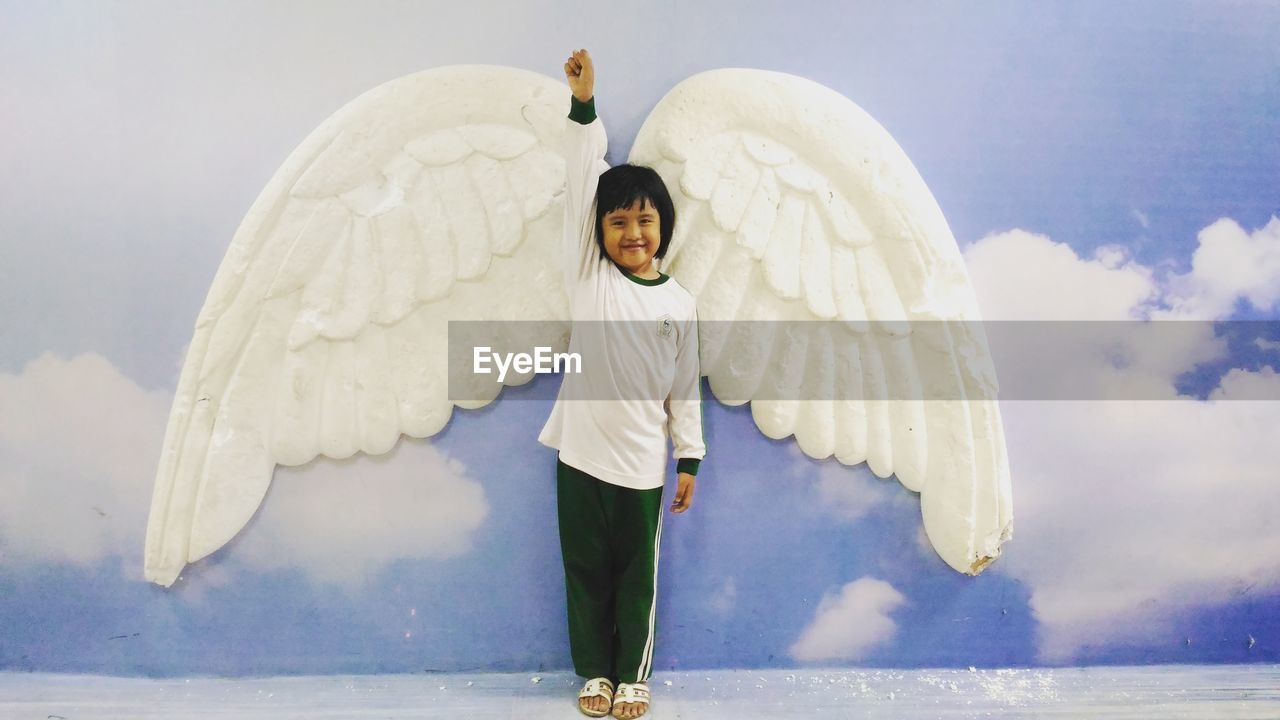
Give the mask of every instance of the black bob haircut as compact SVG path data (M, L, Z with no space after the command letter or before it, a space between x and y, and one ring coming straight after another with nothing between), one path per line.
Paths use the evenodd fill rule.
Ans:
M604 246L603 220L606 214L616 210L627 208L638 202L643 201L655 208L659 216L660 245L654 256L660 259L665 255L673 234L676 218L674 206L665 183L656 171L649 167L625 164L610 168L600 176L597 187L596 238L602 257L609 257Z

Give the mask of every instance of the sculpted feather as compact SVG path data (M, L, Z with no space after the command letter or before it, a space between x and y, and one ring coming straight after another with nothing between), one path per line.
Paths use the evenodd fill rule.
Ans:
M561 231L565 165L558 151L568 91L547 77L509 68L470 66L428 70L375 87L334 114L293 152L253 204L232 241L196 323L167 427L147 531L145 577L168 587L186 565L222 547L249 522L265 495L275 466L389 451L400 436L429 437L445 426L455 405L475 408L495 398L502 385L489 383L458 404L449 400L446 345L449 320L545 320L569 316L555 256ZM920 493L925 530L944 561L960 572L976 573L997 556L1012 527L1010 480L990 358L959 251L938 206L905 155L884 129L846 98L809 80L763 71L721 70L694 76L670 92L644 123L630 161L656 167L673 193L681 219L667 257L668 270L698 298L703 370L721 403L750 402L757 427L770 438L794 437L804 453L868 467ZM542 342L563 351L563 335ZM531 377L513 373L509 385Z

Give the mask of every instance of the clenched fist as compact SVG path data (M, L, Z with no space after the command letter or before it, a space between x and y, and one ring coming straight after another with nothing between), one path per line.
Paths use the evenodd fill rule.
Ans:
M584 49L573 52L565 63L564 69L567 80L574 96L581 102L585 102L593 98L594 84L594 70L592 61L587 51Z

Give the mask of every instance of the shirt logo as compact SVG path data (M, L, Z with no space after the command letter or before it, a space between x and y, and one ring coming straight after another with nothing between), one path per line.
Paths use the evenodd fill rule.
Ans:
M674 325L672 317L665 314L658 319L658 335L664 338L670 336L674 329Z

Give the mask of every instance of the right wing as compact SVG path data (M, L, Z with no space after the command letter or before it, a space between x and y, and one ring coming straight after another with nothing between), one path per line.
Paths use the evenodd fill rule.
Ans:
M146 580L169 587L185 565L220 549L249 522L264 497L276 464L301 465L320 455L341 459L359 451L374 455L390 451L401 434L427 438L445 427L455 405L478 408L496 397L502 385L491 381L462 394L469 402L450 402L446 332L450 320L566 320L567 308L557 260L565 166L558 149L569 95L564 85L534 73L503 67L459 66L424 71L376 87L344 106L311 134L277 171L239 226L202 308L184 363L165 436L147 529L145 563ZM538 341L562 351L568 342L566 332ZM526 382L532 375L510 373L506 385Z
M842 95L809 80L776 72L724 68L691 76L667 94L646 120L631 152L630 161L653 166L666 179L680 218L666 258L672 275L698 298L702 366L719 401L735 405L750 401L754 420L762 433L776 439L794 436L801 451L817 459L831 457L850 465L864 462L880 478L895 474L904 486L920 493L924 527L937 553L955 570L975 575L997 556L1012 530L1011 488L994 372L974 295L958 248L937 203L901 148L876 121Z

